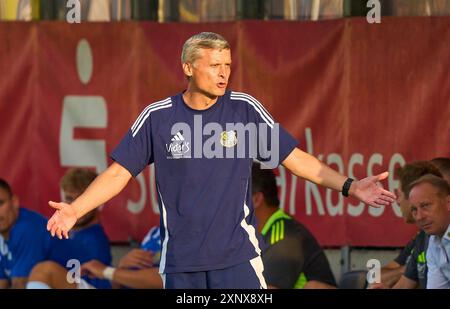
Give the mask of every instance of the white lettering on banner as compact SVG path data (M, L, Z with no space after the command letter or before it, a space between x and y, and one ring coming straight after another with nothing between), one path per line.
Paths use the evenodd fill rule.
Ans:
M89 43L86 39L82 39L77 43L76 58L76 62L78 77L82 84L87 85L90 81L92 77L93 71L93 59L92 50Z
M332 192L328 188L326 195L326 206L327 212L325 212L321 195L318 186L306 180L305 185L305 191L306 215L310 216L313 215L313 201L316 207L317 214L321 216L328 215L332 216L348 214L354 217L360 216L364 211L366 205L360 202L357 206L348 203L344 212L344 200L340 193L336 192ZM394 179L394 172L397 165L404 165L405 161L401 154L395 153L389 162L389 168L388 187L390 192L399 187L399 182ZM383 157L380 153L375 153L370 156L367 166L367 176L373 176L374 166L378 165L383 166ZM359 153L354 153L350 158L347 175L355 179L353 170L356 164L363 166L364 160L364 156ZM345 170L342 158L339 154L328 154L327 161L327 165L337 165L339 172L344 174ZM307 153L314 155L311 128L306 128L305 131ZM384 212L386 207L382 206L378 208L368 207L368 213L374 217L380 217ZM399 206L393 202L392 207L394 213L397 217L401 217L401 212ZM339 194L339 201L337 205L332 205L332 201L331 194ZM295 201L291 198L290 204L295 206ZM320 161L323 157L322 154L316 156ZM291 190L293 190L292 185L297 185L292 181ZM291 193L291 197L296 196Z
M157 197L156 184L154 164L149 165L149 184L148 191L147 190L146 180L142 171L136 178L139 184L140 192L140 197L138 202L134 202L130 200L127 200L127 210L131 213L135 215L140 213L144 210L147 203L147 192L149 191L149 195L150 205L153 213L158 215L160 214L158 201Z
M96 167L97 174L106 169L106 144L104 140L74 139L73 132L75 128L107 128L107 110L105 101L103 97L93 96L68 96L64 98L61 127L60 132L60 158L62 166L83 167Z
M148 191L147 190L146 180L142 171L136 178L139 184L140 192L141 195L138 202L134 202L131 200L127 200L127 210L131 213L135 215L140 213L144 210L147 203L147 192L149 193L149 199L151 208L153 213L158 215L160 214L158 201L156 188L156 184L154 164L149 165L149 182Z
M107 128L107 110L106 103L103 97L97 96L85 96L69 95L64 98L60 134L60 160L62 166L81 167L96 167L97 174L106 169L106 144L104 140L94 140L79 139L75 140L73 132L75 128ZM93 70L93 64L92 51L89 42L83 38L77 43L76 60L76 66L79 79L84 85L88 84L92 76Z

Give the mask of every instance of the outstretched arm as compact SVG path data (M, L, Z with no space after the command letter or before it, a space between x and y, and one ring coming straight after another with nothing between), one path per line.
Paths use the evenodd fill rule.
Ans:
M315 183L334 190L341 191L347 177L340 174L313 156L297 148L296 147L282 163L288 169L294 174L300 177ZM377 185L377 182L386 178L389 174L386 172L375 176L368 177L358 181L354 181L350 187L348 194L371 206L379 207L383 205L388 205L395 201L395 195Z
M129 171L119 164L114 162L102 173L93 181L83 194L78 197L72 204L63 203L49 202L50 206L57 210L49 220L47 226L47 230L51 232L52 236L56 235L61 239L63 236L68 239L68 231L73 227L77 220L79 218L90 211L106 202L119 193L126 185L132 176Z

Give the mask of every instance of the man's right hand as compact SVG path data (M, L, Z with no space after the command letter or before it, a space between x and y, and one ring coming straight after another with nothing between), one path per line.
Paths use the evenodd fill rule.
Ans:
M57 210L53 215L48 221L47 225L47 229L51 234L54 238L55 233L60 240L63 236L67 239L69 238L68 233L70 229L74 226L77 220L76 210L70 205L66 203L58 203L50 201L49 205Z
M153 258L152 253L144 250L142 249L133 249L120 260L118 266L120 268L137 268L141 269L145 268L149 268L153 266L152 260Z

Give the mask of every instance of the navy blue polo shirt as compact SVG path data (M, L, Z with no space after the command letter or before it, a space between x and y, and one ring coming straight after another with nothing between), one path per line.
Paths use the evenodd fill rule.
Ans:
M228 91L209 108L204 110L192 110L184 101L181 93L150 105L144 109L120 143L112 153L111 158L128 170L133 176L137 176L147 165L154 163L161 218L160 222L162 247L160 266L160 273L170 273L204 271L226 268L249 260L261 254L260 250L251 198L251 167L253 159L268 163L274 167L281 163L291 153L298 143L292 136L274 121L272 117L256 99L245 93Z

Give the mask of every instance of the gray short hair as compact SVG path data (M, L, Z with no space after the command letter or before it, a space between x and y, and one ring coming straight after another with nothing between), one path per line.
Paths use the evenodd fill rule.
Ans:
M191 37L184 43L181 56L181 63L193 63L198 57L198 50L203 48L204 49L230 49L230 46L226 39L220 35L212 32L201 32Z
M423 183L427 183L429 184L438 190L438 195L440 198L444 198L450 195L450 186L447 181L440 177L430 174L426 174L409 185L409 193L410 193L413 188L418 185ZM407 198L409 199L409 194L408 194Z

